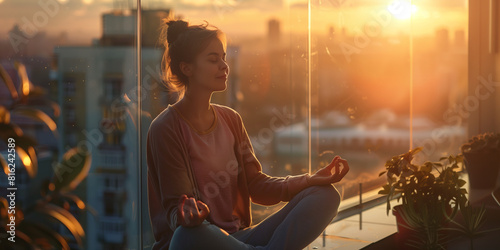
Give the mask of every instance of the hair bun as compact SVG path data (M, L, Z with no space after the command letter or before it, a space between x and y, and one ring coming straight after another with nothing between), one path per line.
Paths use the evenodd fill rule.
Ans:
M166 22L168 26L167 33L167 40L168 44L172 44L175 40L176 41L179 36L184 32L188 30L188 23L184 21L180 20L174 20Z

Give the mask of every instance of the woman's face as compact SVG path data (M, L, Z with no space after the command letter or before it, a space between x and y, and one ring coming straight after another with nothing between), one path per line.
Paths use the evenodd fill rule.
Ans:
M209 44L196 58L192 66L192 71L189 77L189 88L195 88L201 90L205 90L213 92L218 91L222 91L226 89L226 83L229 72L229 68L226 62L226 54L222 42L218 39L213 39Z

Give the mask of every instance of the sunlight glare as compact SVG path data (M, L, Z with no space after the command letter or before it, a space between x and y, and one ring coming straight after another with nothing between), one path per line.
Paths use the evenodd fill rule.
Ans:
M23 148L19 147L16 147L16 151L19 157L24 165L26 171L32 179L35 175L36 177L37 169L36 156L32 155L35 154L34 149L31 147L27 148L28 152L26 152ZM36 157L32 159L32 157Z
M83 0L81 1L85 4L90 4L94 1L92 0Z
M29 81L23 81L22 86L22 91L24 96L28 96L30 92L30 86Z
M30 160L29 156L24 156L22 159L23 164L26 166L31 166L31 158Z
M412 4L410 0L396 0L390 4L387 8L390 13L396 18L402 20L410 18L417 10L416 6Z
M79 200L77 203L78 208L83 209L85 208L85 203L83 201Z

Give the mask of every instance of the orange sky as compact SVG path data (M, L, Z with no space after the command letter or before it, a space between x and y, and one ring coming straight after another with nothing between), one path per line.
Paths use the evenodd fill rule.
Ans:
M266 22L271 18L277 18L282 21L282 31L306 32L308 27L308 2L303 0L280 0L276 1L258 0L199 0L195 1L151 0L143 0L143 8L173 8L175 13L196 22L206 20L222 29L230 36L253 35L264 35L267 31ZM99 37L101 32L101 13L109 11L118 6L127 6L127 2L134 4L132 0L121 0L122 4L117 6L117 0L47 0L47 2L57 2L59 10L52 16L48 18L46 23L37 28L52 34L67 31L71 40L89 40ZM365 25L376 20L377 15L383 15L388 13L388 6L395 1L410 1L406 0L311 0L311 28L313 32L326 33L329 26L340 27L345 27L352 32L362 29ZM412 0L417 9L413 14L412 25L409 19L401 20L393 17L382 29L383 35L412 31L414 35L426 33L432 34L436 28L447 27L451 30L467 28L467 0ZM22 24L27 20L33 23L34 18L43 14L47 14L37 0L0 0L0 19L2 24L0 28L0 33L3 38L15 23Z

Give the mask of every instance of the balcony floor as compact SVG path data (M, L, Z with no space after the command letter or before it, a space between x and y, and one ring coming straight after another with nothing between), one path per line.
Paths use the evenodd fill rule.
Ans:
M326 236L323 242L323 236L318 237L309 247L309 249L334 249L345 250L360 249L380 240L392 234L397 231L395 218L392 214L386 215L386 203L362 212L362 227L360 230L360 215L355 215L336 222L330 225L326 228ZM393 204L397 204L395 201Z
M360 215L355 215L336 222L327 227L325 237L321 236L316 239L307 249L336 249L340 250L365 249L396 249L395 245L395 241L397 229L394 216L390 213L386 216L386 203L362 212L362 229L360 229ZM500 228L500 205L497 204L491 195L491 190L469 190L469 198L471 204L480 206L484 203L486 210L486 222L482 229L484 230L496 228ZM480 236L474 239L474 249L497 249L500 244L500 231L493 231ZM464 237L452 241L447 247L447 249L466 250L470 249L470 242L468 238ZM398 204L395 200L392 205ZM467 180L467 175L463 178Z

